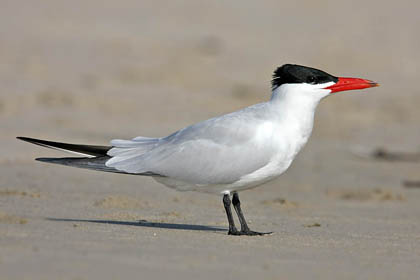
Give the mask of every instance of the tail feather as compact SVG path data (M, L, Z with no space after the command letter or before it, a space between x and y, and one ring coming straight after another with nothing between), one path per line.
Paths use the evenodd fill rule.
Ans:
M108 172L121 173L126 173L118 171L114 168L106 167L105 162L111 157L105 156L97 157L92 158L86 157L75 157L53 158L36 158L37 161L56 164L81 168Z
M26 137L17 137L17 139L38 145L54 149L61 150L72 153L87 156L95 157L102 156L106 156L108 151L113 147L109 146L103 146L89 145L73 144L57 142L49 141L38 139Z
M80 168L100 171L107 172L127 174L148 176L163 177L162 175L151 172L133 173L121 171L113 167L106 166L106 162L112 157L106 154L113 146L100 146L88 145L72 144L49 141L25 137L16 137L19 139L30 143L54 149L61 150L85 156L83 157L75 157L53 158L36 158L37 161L75 167Z
M86 157L76 157L54 158L36 158L37 161L62 165L99 171L116 173L136 175L151 176L157 176L161 177L163 176L152 172L136 173L131 173L118 170L112 167L105 166L106 161L111 158L108 156L102 156L100 157L96 157L92 158Z

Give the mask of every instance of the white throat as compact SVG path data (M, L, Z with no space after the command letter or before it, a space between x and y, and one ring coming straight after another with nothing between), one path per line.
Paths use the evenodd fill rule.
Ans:
M330 94L330 90L323 89L335 83L332 82L328 83L315 85L305 84L286 84L282 85L273 91L270 103L274 112L278 116L278 120L282 131L279 132L284 141L286 141L291 150L291 157L293 158L308 140L312 132L315 112L317 106L321 100Z
M284 84L274 90L273 90L270 102L279 110L279 114L295 118L302 118L304 119L310 116L312 119L317 106L321 100L329 95L331 91L324 88L334 84L333 82L315 85L307 84Z
M291 101L296 102L300 102L305 104L310 103L314 104L315 106L324 98L328 96L332 91L324 88L334 85L334 82L327 82L329 83L317 84L315 85L303 83L301 84L284 84L277 88L272 91L271 101L276 101L287 102Z

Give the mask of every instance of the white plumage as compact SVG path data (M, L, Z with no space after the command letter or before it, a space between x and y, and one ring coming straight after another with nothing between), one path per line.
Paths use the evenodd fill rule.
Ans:
M154 178L167 186L180 190L192 190L213 193L224 193L251 188L274 178L283 173L289 166L299 151L307 141L312 131L314 114L316 107L320 100L329 94L331 90L323 89L333 83L312 85L296 85L286 84L274 90L270 101L254 105L233 113L214 118L189 126L163 138L155 138L137 137L131 140L116 140L110 141L113 147L108 153L112 158L106 162L106 166L129 173L140 173L151 172L163 176Z
M273 91L270 101L254 105L238 111L189 126L163 138L137 137L131 140L111 140L112 147L71 144L24 137L17 138L39 145L86 155L82 158L38 158L39 161L96 170L100 171L151 176L161 183L181 191L198 191L223 195L223 202L229 224L228 235L262 235L267 234L250 230L241 209L238 191L252 188L275 178L285 172L309 138L313 128L315 109L321 100L332 93L348 90L362 89L378 86L375 82L366 79L336 77L318 69L298 65L286 64L274 70L272 83ZM241 225L240 231L236 229L231 210L232 203Z

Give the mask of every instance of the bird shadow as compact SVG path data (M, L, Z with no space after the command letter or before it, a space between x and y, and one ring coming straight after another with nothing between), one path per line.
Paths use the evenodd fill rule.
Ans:
M140 220L136 222L128 221L103 220L99 219L80 219L58 218L47 218L45 219L50 221L69 222L83 222L90 223L111 224L116 225L135 226L152 228L156 228L178 230L182 230L205 231L225 232L228 230L218 227L209 226L201 225L197 225L177 223L152 222L145 220Z

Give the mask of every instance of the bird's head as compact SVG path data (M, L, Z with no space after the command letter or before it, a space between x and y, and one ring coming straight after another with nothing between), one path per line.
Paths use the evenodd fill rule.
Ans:
M353 78L337 77L317 69L304 66L289 64L285 64L274 71L272 82L272 87L273 91L280 91L283 95L287 95L290 97L299 99L302 98L308 98L312 100L319 100L332 94L333 93L350 90L364 89L378 86L378 84L369 80L358 78Z

